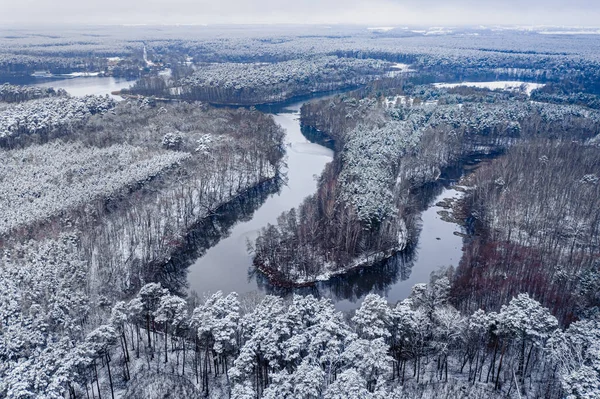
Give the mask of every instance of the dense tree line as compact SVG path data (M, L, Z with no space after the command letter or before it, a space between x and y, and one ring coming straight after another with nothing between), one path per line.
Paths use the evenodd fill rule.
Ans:
M377 295L368 295L354 314L344 317L329 300L297 295L289 300L271 296L239 298L236 293L225 295L219 292L201 299L184 300L155 283L146 284L132 300L99 307L86 296L84 262L77 260L74 237L64 236L58 240L20 247L4 255L0 270L2 331L12 345L0 347L0 393L7 398L48 397L161 397L169 393L187 397L278 398L423 398L506 397L512 392L532 398L591 398L598 394L598 374L600 323L596 317L580 320L563 331L548 310L524 293L514 297L497 312L478 310L470 314L462 314L449 304L450 280L446 273L433 274L431 284L417 284L408 298L393 306ZM94 317L97 327L91 329L84 319Z
M551 83L540 89L536 90L532 93L532 98L537 101L552 102L562 104L572 104L583 105L595 109L600 109L600 83L596 76L588 76L583 79L578 80L572 79L565 79L555 83Z
M17 103L36 99L40 98L60 96L65 96L68 94L62 89L44 88L38 87L13 85L6 83L0 86L0 102Z
M598 162L600 154L598 147L571 141L533 141L511 147L507 155L483 166L470 178L474 188L465 200L463 212L471 217L477 236L466 245L464 255L457 272L454 290L457 302L464 310L477 308L494 309L518 292L529 292L552 311L563 322L568 323L600 304L597 290L598 274L598 260L600 219L599 186L600 166Z
M49 72L53 74L66 74L74 72L92 72L103 71L106 67L106 58L96 58L86 59L69 57L20 54L6 54L0 54L0 76L4 79L10 79L28 77L34 73L40 71Z
M142 55L143 43L137 38L133 38L125 32L114 27L97 33L79 29L70 29L54 30L50 32L43 29L18 29L0 38L0 79L10 81L28 79L32 81L31 75L37 72L48 72L55 75L64 75L79 72L86 72L107 74L115 76L136 77L140 76L140 68L145 66Z
M16 34L0 38L0 77L28 76L37 71L49 71L53 73L90 72L103 72L117 76L139 77L165 66L178 70L197 67L205 68L206 63L279 63L302 59L307 56L332 56L355 59L374 59L397 63L411 64L421 82L475 80L520 79L530 81L559 82L565 78L597 87L599 80L598 47L593 35L551 35L515 30L494 30L486 28L466 28L449 31L437 31L435 36L427 35L428 31L395 30L384 34L375 34L360 27L313 28L311 35L299 27L279 30L267 27L244 31L228 27L162 27L157 31L148 27L117 27L97 28L92 33L76 29L48 32L43 29L31 30L15 30ZM147 49L148 58L144 59L143 48ZM117 64L112 61L116 57L121 58Z
M82 97L60 96L53 96L5 106L0 105L0 147L9 148L14 148L34 142L43 143L49 140L83 128L84 123L93 115L105 113L116 105L116 101L107 96L96 96L90 95ZM31 89L20 89L34 92Z
M280 102L290 98L322 91L327 91L358 86L385 74L390 67L389 63L376 60L359 60L351 58L325 57L312 57L274 63L258 63L254 64L240 63L197 64L194 71L188 76L175 80L159 76L151 76L140 80L128 91L134 94L154 95L162 97L172 97L190 100L206 101L215 103L247 105Z
M433 36L429 35L427 31L393 30L384 34L374 34L361 27L339 27L328 29L319 29L315 27L311 35L291 28L284 33L258 29L251 32L237 32L231 29L224 35L218 35L217 28L213 33L205 31L201 34L191 31L186 38L172 38L168 40L156 40L148 44L159 54L181 53L189 56L194 62L235 63L278 62L301 58L307 54L332 55L347 58L365 59L370 58L399 63L411 64L419 71L425 71L429 79L437 78L456 81L463 79L497 79L516 78L530 80L555 80L566 76L579 77L598 70L597 44L592 35L567 35L557 36L508 30L498 31L487 29L458 29Z
M0 79L8 81L30 84L36 80L36 73L42 73L42 77L47 74L56 78L67 78L74 73L94 73L103 76L114 76L130 78L136 78L140 76L145 65L142 59L134 54L129 53L121 59L118 57L111 57L116 53L108 52L108 56L101 52L93 53L98 49L93 49L90 54L88 49L82 57L77 53L61 53L33 52L24 54L22 51L7 53L0 52ZM112 61L119 58L118 62Z

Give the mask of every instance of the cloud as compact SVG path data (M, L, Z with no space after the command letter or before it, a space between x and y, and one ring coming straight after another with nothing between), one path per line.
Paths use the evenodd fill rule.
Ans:
M532 24L597 25L600 20L600 3L596 0L571 0L568 4L563 0L355 0L300 0L292 1L270 0L109 0L0 0L0 23L7 24L65 23L70 24L163 24L268 23L323 23L441 25L490 24Z

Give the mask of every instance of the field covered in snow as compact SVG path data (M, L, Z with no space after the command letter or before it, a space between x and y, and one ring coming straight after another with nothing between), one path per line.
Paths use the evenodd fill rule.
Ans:
M544 84L518 81L491 81L489 82L471 82L449 83L437 83L433 85L442 88L453 88L462 86L467 87L472 87L482 89L514 91L524 91L527 95L531 95L531 92L544 86Z

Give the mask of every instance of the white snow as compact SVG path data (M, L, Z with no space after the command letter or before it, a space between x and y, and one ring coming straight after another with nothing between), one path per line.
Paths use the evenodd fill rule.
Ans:
M414 69L410 68L410 64L400 63L394 63L391 67L392 71L388 72L387 76L392 77L400 75L404 73L412 72L416 71Z
M370 28L366 28L371 31L386 32L390 31L396 28L392 27L368 27Z
M425 31L425 35L444 35L453 33L453 31L442 28L432 28L426 32Z
M401 63L396 63L392 65L391 68L396 69L397 69L404 72L409 71L411 70L409 64Z
M545 35L600 35L600 29L596 30L574 30L552 31L541 31L537 32L537 33Z
M453 88L461 86L481 88L486 88L492 90L497 90L497 89L509 91L514 91L518 90L523 86L525 87L525 91L529 96L533 90L543 87L546 84L524 82L520 81L491 81L489 82L474 82L448 83L435 83L434 86L442 88Z
M387 108L395 107L398 104L406 106L412 106L415 98L401 95L397 95L395 96L385 97L385 103ZM437 100L432 100L421 103L421 105L426 106L433 106L438 104Z
M99 76L100 73L98 72L72 72L74 73L64 74L59 75L57 76L74 77L95 77Z

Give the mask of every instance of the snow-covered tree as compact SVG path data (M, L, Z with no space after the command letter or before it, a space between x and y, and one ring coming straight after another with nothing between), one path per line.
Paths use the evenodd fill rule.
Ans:
M359 336L365 339L388 338L391 336L390 330L392 323L393 312L385 299L375 294L369 294L364 299L360 307L356 312L352 319L353 323L356 325Z
M385 342L383 338L377 338L372 340L358 339L350 343L341 356L349 367L356 368L359 374L367 383L367 388L370 392L374 392L378 385L382 383L389 377L392 370L392 363L393 359L389 356L389 347Z
M160 298L160 302L157 309L154 312L155 320L158 322L163 324L165 336L164 339L164 362L167 363L168 359L167 343L169 336L169 331L171 331L172 335L178 332L178 330L184 328L187 323L188 316L187 303L184 299L173 295L165 295Z
M551 357L556 361L560 368L561 383L568 399L590 399L600 396L600 322L597 317L574 322L565 332L558 330L553 333L548 342L548 349Z
M558 321L550 312L527 294L520 294L512 299L508 305L503 306L498 316L499 328L499 333L509 337L515 339L519 347L518 352L518 363L517 374L519 375L522 389L524 389L524 381L526 372L530 362L531 356L533 350L543 348L546 342L551 335L558 327Z

